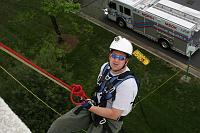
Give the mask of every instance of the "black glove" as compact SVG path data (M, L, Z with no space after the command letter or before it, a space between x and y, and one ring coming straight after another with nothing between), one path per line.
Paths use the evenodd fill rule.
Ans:
M74 112L74 114L78 115L83 108L87 109L87 110L91 108L92 105L93 107L94 103L93 105L94 101L90 99L88 99L86 100L82 103L80 107L77 108Z
M90 99L87 99L86 102L85 100L81 106L86 109L87 109L87 110L91 108L91 106L94 106L93 102L94 104L94 101Z

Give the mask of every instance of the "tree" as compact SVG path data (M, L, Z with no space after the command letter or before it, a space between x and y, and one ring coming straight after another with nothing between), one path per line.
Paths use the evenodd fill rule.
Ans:
M71 13L79 10L80 8L80 4L78 3L74 3L73 0L43 0L43 5L42 7L45 12L45 14L46 12L48 16L49 15L51 22L57 35L57 41L59 44L63 42L63 39L61 35L61 32L58 25L56 18L56 16L62 13Z

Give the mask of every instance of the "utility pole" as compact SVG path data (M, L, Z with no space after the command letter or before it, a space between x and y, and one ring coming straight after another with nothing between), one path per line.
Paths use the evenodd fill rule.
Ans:
M189 54L188 63L187 64L186 75L185 76L186 80L191 77L187 76L189 75L189 70L191 59L191 54L192 52L190 50Z
M187 49L186 54L188 57L187 66L186 70L186 74L181 77L181 81L182 80L185 82L189 83L191 79L191 77L189 77L189 69L191 62L191 56L194 51L195 51L195 47L193 46L188 46Z

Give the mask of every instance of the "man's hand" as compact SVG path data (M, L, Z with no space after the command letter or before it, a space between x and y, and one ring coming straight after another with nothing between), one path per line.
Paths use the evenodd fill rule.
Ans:
M85 100L81 106L86 109L88 110L92 107L90 106L94 106L93 103L94 101L90 99L87 99L86 102Z
M93 105L94 101L90 99L86 99L81 105L81 106L78 107L74 112L74 114L78 115L83 108L87 109L88 110L92 107L90 106L95 106Z

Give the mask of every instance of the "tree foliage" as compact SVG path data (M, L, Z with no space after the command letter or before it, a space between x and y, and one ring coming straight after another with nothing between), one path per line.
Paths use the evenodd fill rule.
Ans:
M44 11L49 15L57 16L58 15L61 13L66 13L75 12L79 10L80 9L80 5L79 3L75 3L71 0L43 0L42 5L43 5L42 7L43 11Z
M61 35L61 32L57 23L57 21L56 16L57 16L62 13L67 13L74 12L80 9L80 5L79 3L75 3L71 0L43 0L42 3L43 6L42 7L43 11L47 14L48 14L50 18L55 31L57 35L57 40L58 44L60 44L64 41Z

